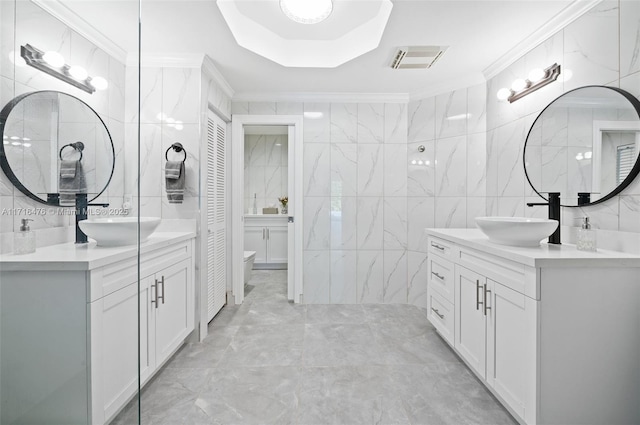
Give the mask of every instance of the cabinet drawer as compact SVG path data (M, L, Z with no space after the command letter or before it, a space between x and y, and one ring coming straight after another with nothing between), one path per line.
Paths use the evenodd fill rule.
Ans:
M428 240L428 249L429 253L436 254L448 259L453 260L454 258L454 245L450 242L431 236Z
M445 300L436 293L429 291L429 303L428 316L430 321L435 327L443 338L453 347L454 343L454 308L453 304Z
M428 284L430 288L437 292L448 302L453 303L454 301L454 263L435 255L429 255L428 266L429 275L428 280Z

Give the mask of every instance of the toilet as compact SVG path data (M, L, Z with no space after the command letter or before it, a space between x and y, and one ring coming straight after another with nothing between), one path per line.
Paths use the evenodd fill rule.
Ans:
M256 253L255 251L244 251L244 284L246 285L249 281L251 276L251 272L253 267L254 262Z

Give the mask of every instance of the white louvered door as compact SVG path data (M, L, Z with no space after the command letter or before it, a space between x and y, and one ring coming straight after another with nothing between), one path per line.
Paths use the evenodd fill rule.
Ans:
M220 118L210 112L207 121L207 182L206 186L207 198L207 253L208 321L210 321L226 303L226 212L225 208L226 182L225 176L226 158L226 125Z

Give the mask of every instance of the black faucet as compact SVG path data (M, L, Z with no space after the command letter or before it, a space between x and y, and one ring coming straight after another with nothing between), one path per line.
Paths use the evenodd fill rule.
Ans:
M76 193L76 203L75 226L75 234L76 238L75 243L80 244L87 243L88 241L87 235L81 230L79 226L79 222L87 219L87 212L88 206L99 206L105 208L109 206L109 203L99 204L89 204L88 202L87 193Z
M558 221L558 226L554 233L549 236L548 242L552 244L561 244L561 233L560 229L561 227L560 220L561 222L560 193L558 192L550 192L548 195L548 203L527 203L527 206L531 207L534 206L548 206L548 217L549 219Z

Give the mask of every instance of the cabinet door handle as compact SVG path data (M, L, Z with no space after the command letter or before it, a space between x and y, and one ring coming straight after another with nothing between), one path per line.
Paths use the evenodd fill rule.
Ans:
M158 281L159 280L155 279L154 280L155 283L151 286L153 289L154 294L153 295L151 301L151 305L155 304L155 307L157 310L158 306Z
M439 245L432 242L431 245L433 247L441 251L444 251L445 249L445 248Z
M445 316L444 315L440 314L438 310L433 308L432 306L431 309L440 319L444 319Z
M163 275L160 281L162 288L162 296L157 296L157 300L158 298L162 300L162 304L166 303L165 302L165 278ZM157 290L156 292L158 292Z
M265 233L266 229L264 227L262 230L262 234L263 240L266 239L266 231Z
M476 308L479 312L480 308L480 306L484 304L480 300L479 292L482 288L482 286L480 284L479 280L476 280Z
M444 276L439 275L437 272L431 272L433 276L434 275L437 278L443 281L445 280Z
M487 289L487 284L484 284L484 315L487 316L487 310L489 310L492 308L488 306L488 294L492 293L491 292L491 291Z
M270 228L267 228L267 240L271 239L270 238Z

